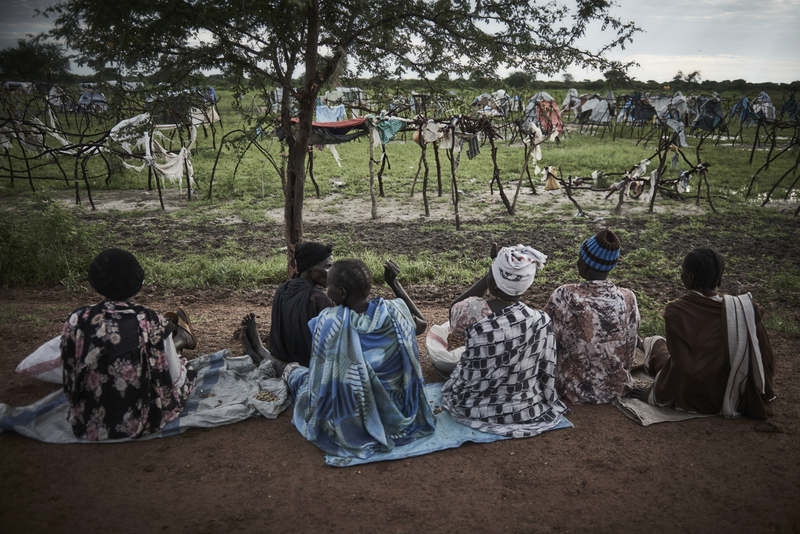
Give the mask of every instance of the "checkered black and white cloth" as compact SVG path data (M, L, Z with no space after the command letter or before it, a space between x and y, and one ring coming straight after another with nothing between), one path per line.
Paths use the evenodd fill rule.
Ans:
M527 437L536 435L559 424L567 409L555 391L556 343L550 318L546 313L532 309L521 303L516 303L479 321L467 332L465 350L459 363L442 389L444 406L457 422L481 431L512 437Z

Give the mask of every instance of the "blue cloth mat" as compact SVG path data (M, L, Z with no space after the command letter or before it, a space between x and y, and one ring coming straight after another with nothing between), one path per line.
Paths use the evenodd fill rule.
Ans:
M414 441L408 444L396 447L391 451L385 453L379 452L366 459L354 458L344 458L325 454L325 463L331 466L344 467L388 460L394 460L419 456L442 450L458 447L468 441L479 443L486 443L513 438L478 431L454 421L450 415L442 406L442 390L443 383L425 384L427 396L436 416L436 430L434 434ZM560 422L550 430L569 428L575 426L563 416Z

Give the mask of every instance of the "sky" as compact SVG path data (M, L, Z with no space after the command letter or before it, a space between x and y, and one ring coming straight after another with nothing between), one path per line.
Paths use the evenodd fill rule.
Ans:
M788 83L800 79L800 2L796 0L673 0L666 2L656 2L652 0L617 0L611 12L624 21L633 21L643 29L625 49L608 54L609 58L627 62L633 61L639 64L627 73L636 80L665 82L671 80L679 70L686 74L699 70L701 80L717 81L743 79L749 82L765 82ZM17 39L50 29L52 21L41 16L34 17L34 10L51 4L53 0L0 0L0 48L16 46ZM591 28L584 39L585 46L596 48L607 39L598 28ZM602 78L602 74L573 67L567 70L577 80ZM87 73L73 67L73 72L80 74Z

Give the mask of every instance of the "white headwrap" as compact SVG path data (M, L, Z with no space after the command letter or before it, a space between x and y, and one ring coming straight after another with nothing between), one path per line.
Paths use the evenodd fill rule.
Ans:
M501 249L492 264L492 274L498 289L509 296L517 296L523 294L533 282L537 269L543 266L548 256L533 248L521 244L514 247L505 247Z

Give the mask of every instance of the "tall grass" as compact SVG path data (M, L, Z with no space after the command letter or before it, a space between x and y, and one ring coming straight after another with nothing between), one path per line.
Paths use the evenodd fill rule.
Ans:
M73 211L57 203L39 199L24 203L23 207L0 211L0 283L4 286L20 286L36 284L62 283L69 287L86 276L89 264L102 247L103 226L99 224L90 225L80 222Z

